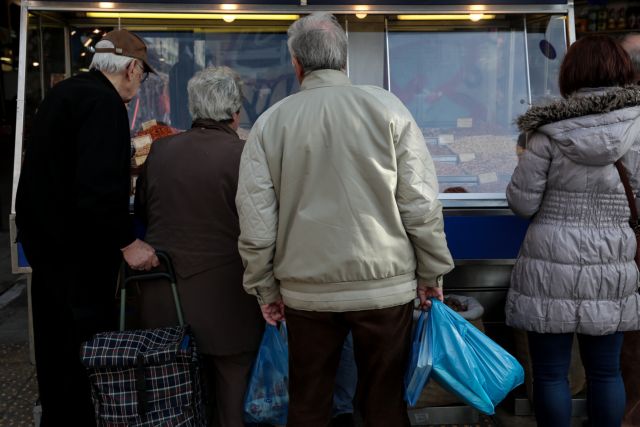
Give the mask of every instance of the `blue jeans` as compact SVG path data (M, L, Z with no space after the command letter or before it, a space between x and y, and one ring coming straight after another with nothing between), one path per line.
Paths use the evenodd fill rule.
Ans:
M351 332L349 333L344 343L336 376L336 380L334 390L332 410L332 417L345 413L354 413L353 402L357 385L357 371L353 349L353 340Z
M573 338L573 334L542 334L529 332L528 337L533 369L534 406L538 427L567 427L571 425L571 413L572 405L568 376ZM609 335L593 336L578 334L580 353L585 370L587 381L587 401L589 426L598 427L617 427L621 425L625 406L625 391L620 369L620 357L623 340L623 332Z

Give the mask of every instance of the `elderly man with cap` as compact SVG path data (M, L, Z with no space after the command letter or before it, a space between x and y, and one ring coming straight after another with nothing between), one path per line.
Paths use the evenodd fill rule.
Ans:
M26 147L16 202L18 239L22 244L33 271L32 295L37 377L42 410L41 426L95 426L88 379L79 358L80 343L96 332L114 329L113 306L118 269L123 257L133 269L149 269L159 263L150 245L136 239L129 214L130 168L130 133L126 104L134 97L148 72L153 72L147 61L146 46L139 37L125 30L117 30L107 34L97 45L90 71L70 78L52 88L39 107Z

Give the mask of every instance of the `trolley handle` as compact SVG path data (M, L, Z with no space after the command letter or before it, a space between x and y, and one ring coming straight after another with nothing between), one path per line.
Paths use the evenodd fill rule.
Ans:
M125 331L125 316L126 294L128 286L132 283L136 282L162 279L166 280L170 283L178 320L180 326L184 326L184 317L176 283L176 277L172 262L168 254L164 251L157 249L155 253L158 258L161 266L167 271L159 271L151 270L147 272L141 272L131 269L126 262L123 262L120 275L121 279L120 300L120 320L119 327L120 331Z

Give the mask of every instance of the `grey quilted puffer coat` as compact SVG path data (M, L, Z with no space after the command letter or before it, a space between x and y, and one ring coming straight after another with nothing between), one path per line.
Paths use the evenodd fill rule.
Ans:
M534 107L519 119L518 124L529 136L526 150L520 159L507 190L509 205L516 214L532 219L513 271L506 306L507 324L516 328L543 333L565 333L574 332L591 335L605 335L620 331L640 329L639 271L634 261L636 241L628 222L630 214L622 183L613 162L621 158L629 173L630 181L635 193L640 189L640 87L583 90L570 98L542 107Z

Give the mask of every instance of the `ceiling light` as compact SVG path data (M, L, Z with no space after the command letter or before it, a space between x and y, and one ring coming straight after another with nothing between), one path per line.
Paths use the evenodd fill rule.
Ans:
M80 55L82 57L84 57L86 54L86 52L81 52Z
M176 13L156 13L134 12L87 12L86 16L90 18L100 18L143 19L180 19L207 20L224 19L226 15L220 14ZM293 14L239 14L234 16L238 20L286 20L291 21L299 19L299 15Z
M95 34L99 34L101 31L101 30L97 28L93 30L94 35Z
M484 20L495 19L495 15L485 14L435 14L431 15L397 15L397 20L412 20L417 21L422 20Z
M367 13L359 12L355 14L356 17L360 19L363 19L367 17Z
M72 30L70 33L71 36L74 36L76 34L76 30Z
M115 3L111 2L99 2L98 5L101 8L107 9L111 9L115 7Z
M38 62L34 62L31 64L35 67L39 67L40 63Z
M220 6L222 10L237 10L238 8L239 7L235 4L221 4Z
M236 17L237 16L231 15L224 15L222 18L225 22L230 23L234 21L235 21Z

